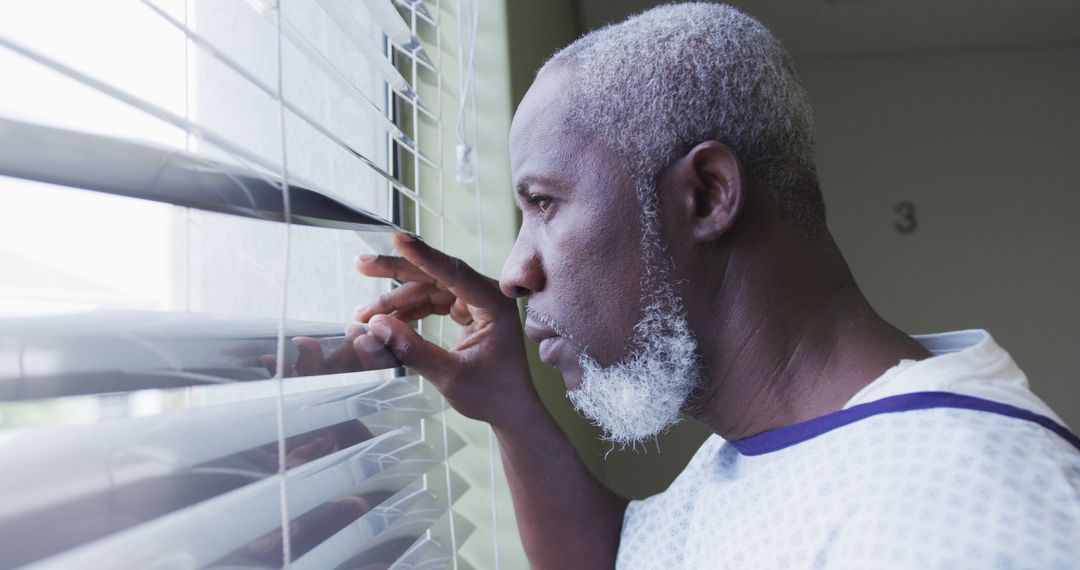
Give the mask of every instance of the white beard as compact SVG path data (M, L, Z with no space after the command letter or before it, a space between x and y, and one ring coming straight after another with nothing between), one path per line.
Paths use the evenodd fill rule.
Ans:
M635 326L629 354L617 363L604 368L583 350L578 359L584 375L579 387L566 393L576 410L605 431L604 439L622 447L634 446L660 434L680 421L680 412L695 389L700 385L703 374L698 356L697 344L687 324L684 303L674 291L669 274L660 260L663 250L654 233L647 231L644 241L648 273L643 281L643 318Z

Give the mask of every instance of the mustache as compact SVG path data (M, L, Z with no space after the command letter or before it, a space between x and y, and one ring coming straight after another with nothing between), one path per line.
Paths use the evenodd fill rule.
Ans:
M525 310L527 317L548 327L558 335L574 342L573 336L566 330L557 323L554 319L547 315L535 310L530 306L526 305Z

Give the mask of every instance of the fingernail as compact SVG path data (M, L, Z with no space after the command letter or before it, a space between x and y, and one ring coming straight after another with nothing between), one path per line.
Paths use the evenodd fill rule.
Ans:
M364 334L367 330L367 328L361 325L357 324L346 324L344 332L347 337L355 337L359 335Z
M406 242L416 242L417 240L416 236L403 232L402 232L397 234L400 240Z
M381 349L385 345L377 338L371 334L365 334L356 338L353 342L355 346L369 352L375 352Z
M392 332L388 325L384 322L382 314L373 317L369 324L370 332L385 344L385 343L389 342Z
M359 262L370 262L376 259L378 256L371 254L359 254L356 259Z
M369 304L363 304L358 306L354 310L354 318L360 321L359 316L369 308Z

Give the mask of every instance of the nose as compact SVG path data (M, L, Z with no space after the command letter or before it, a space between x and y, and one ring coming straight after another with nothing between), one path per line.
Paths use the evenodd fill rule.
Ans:
M526 297L543 289L545 280L540 256L526 234L526 229L523 227L502 269L500 276L500 288L503 294L512 298Z

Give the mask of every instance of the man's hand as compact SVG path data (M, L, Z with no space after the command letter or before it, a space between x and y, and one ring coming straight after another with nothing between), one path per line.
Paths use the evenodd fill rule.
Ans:
M352 341L358 354L365 354L384 345L403 364L414 369L427 378L461 414L501 427L520 422L537 413L545 413L532 384L524 351L523 336L516 302L500 293L497 282L478 273L460 260L449 256L406 234L397 234L394 242L402 257L382 256L363 256L357 259L357 270L368 276L392 278L404 283L372 303L359 307L355 315L358 321L369 323L370 333ZM422 318L433 314L450 315L461 327L458 346L448 351L424 339L404 321ZM379 341L376 345L369 334Z
M301 336L293 337L289 340L299 349L295 360L290 362L287 358L281 374L287 378L295 377L382 369L395 367L400 364L375 337L366 334L366 329L360 325L350 324L346 329L341 345L328 354L324 354L322 344L319 339ZM257 356L257 362L273 376L277 369L277 357L271 353ZM360 346L363 350L353 343L360 337L365 337Z

